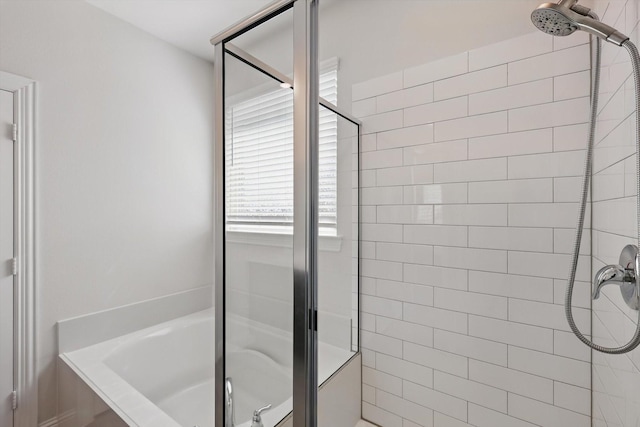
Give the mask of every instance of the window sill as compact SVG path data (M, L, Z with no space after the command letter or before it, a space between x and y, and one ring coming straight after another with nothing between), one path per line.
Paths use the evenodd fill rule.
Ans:
M291 233L276 232L248 231L233 230L226 233L226 242L238 244L245 244L263 246L290 248L294 247ZM338 235L319 235L318 250L324 252L340 252L342 248L342 236Z

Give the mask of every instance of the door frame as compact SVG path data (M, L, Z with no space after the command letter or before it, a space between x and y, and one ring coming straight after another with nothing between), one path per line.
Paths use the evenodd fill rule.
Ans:
M215 177L214 181L215 327L215 427L224 427L226 406L225 397L226 384L225 371L225 292L226 264L225 241L225 135L224 70L225 44L245 32L292 8L294 33L293 84L293 142L294 159L293 280L293 398L292 423L294 427L317 427L317 393L318 387L317 366L317 260L318 206L317 202L318 186L317 166L318 158L318 10L318 0L276 0L264 8L222 31L209 40L214 47L215 136L214 163Z
M14 355L14 386L17 393L17 407L14 413L14 427L37 427L37 379L36 340L36 251L35 224L36 220L35 201L35 151L36 129L35 123L36 109L36 82L31 79L0 71L0 89L14 93L14 121L17 126L16 139L14 150L14 194L15 223L14 236L14 252L18 261L15 279L14 308L14 326L15 330Z

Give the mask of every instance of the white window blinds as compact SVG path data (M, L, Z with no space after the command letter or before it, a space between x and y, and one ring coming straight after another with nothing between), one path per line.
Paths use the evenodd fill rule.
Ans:
M233 229L263 231L281 229L285 230L293 224L293 90L280 88L262 91L227 108L226 115L226 209L227 221ZM319 222L324 233L335 233L337 217L337 115L320 105L319 126ZM320 96L333 104L337 103L337 70L339 62L335 59L322 64L320 72Z

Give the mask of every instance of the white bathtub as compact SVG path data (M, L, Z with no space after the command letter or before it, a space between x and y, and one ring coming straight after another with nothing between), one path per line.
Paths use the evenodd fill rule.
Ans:
M214 334L213 311L205 310L85 348L60 355L61 359L117 414L128 424L134 426L173 427L213 427L214 403ZM233 381L237 427L250 427L252 411L269 403L274 407L262 416L266 427L273 427L291 411L292 357L292 339L289 333L238 317L229 317L227 323L227 374ZM324 381L354 355L351 351L320 343L319 352L319 380Z

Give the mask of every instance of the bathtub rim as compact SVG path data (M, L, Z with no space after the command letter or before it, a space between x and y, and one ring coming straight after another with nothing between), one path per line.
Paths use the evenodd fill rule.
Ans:
M78 367L66 354L59 354L60 360L66 364L108 407L129 426L141 426L138 422L130 418L126 411L120 408L121 407L100 388L88 375L83 372L82 368ZM140 397L145 399L152 405L154 404L132 387L130 386L133 391L140 394ZM174 421L174 427L181 427L178 423ZM125 383L127 381L121 380ZM108 369L110 368L106 367L104 368Z
M58 354L59 358L112 410L128 425L141 427L150 425L166 427L183 427L146 396L122 377L110 366L105 363L116 348L133 342L177 322L196 323L215 315L212 307L173 319L75 350ZM329 382L357 357L361 354L360 350L356 352L349 350L343 350L351 354L325 377L319 375L319 389ZM237 315L238 320L263 327L272 332L272 328ZM290 416L290 409L276 426L281 424ZM92 353L100 353L100 357L82 357ZM282 331L286 338L291 339L293 334ZM101 383L96 377L110 380ZM280 404L283 405L292 400L289 398ZM127 392L124 396L121 392L124 388ZM102 349L111 351L100 351ZM238 427L243 427L245 423Z

